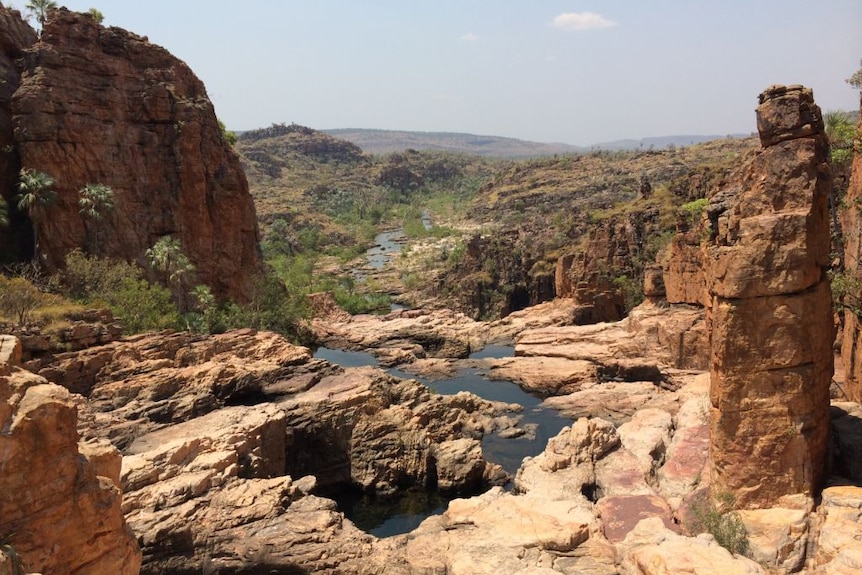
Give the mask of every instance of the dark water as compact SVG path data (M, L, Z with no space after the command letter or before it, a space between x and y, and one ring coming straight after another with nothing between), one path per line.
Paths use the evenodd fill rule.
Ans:
M444 395L452 395L464 390L488 400L517 404L523 407L521 427L531 431L525 436L513 438L503 438L496 434L489 434L481 441L486 460L500 464L509 474L514 475L525 457L537 455L543 451L548 439L556 435L563 427L572 423L570 419L563 418L554 409L542 407L542 400L527 393L511 381L492 381L484 378L480 370L474 368L462 369L453 379L427 380L394 368L387 370L391 375L406 379L416 379L434 391ZM345 515L366 531L380 538L407 532L413 529L427 517L444 511L449 501L437 494L411 491L390 500L383 500L357 494L345 495L339 494L334 497ZM315 353L315 357L346 367L377 366L376 358L367 352L356 352L330 349L321 347ZM488 346L471 355L471 359L501 358L515 356L512 346Z

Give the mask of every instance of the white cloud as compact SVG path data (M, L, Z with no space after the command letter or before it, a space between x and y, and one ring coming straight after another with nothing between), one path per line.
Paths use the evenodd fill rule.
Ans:
M602 15L590 12L584 12L580 13L564 13L555 17L553 21L553 26L559 29L566 30L579 31L606 28L616 26L617 23L604 17Z
M479 38L480 37L476 34L471 32L465 34L461 36L460 40L463 42L469 43L473 43L478 42Z

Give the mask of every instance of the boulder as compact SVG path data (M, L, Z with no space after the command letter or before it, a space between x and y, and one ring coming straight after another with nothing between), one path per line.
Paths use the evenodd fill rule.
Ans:
M8 542L28 569L50 573L96 572L136 575L141 566L141 554L134 536L126 524L121 509L122 495L117 483L120 454L110 446L97 449L80 446L77 430L77 402L66 390L22 369L13 369L10 374L0 376L0 426L4 431L0 436L3 470L0 476L0 516L3 522L4 536L12 534Z
M818 536L814 558L815 572L833 575L848 575L860 572L862 568L862 543L859 536L862 531L862 487L846 485L828 487L822 491L822 502L817 512L821 526Z

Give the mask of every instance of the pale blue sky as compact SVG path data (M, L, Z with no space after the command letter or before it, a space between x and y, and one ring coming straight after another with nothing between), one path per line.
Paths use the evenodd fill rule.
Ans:
M823 109L857 109L860 96L843 81L859 68L862 57L862 0L592 0L145 0L58 0L75 11L95 6L105 14L105 25L116 25L148 37L187 62L205 83L219 115L230 129L243 130L291 121L318 129L361 128L467 132L584 145L610 140L677 134L720 134L753 132L756 95L772 83L800 83L812 87ZM5 3L23 7L24 0Z

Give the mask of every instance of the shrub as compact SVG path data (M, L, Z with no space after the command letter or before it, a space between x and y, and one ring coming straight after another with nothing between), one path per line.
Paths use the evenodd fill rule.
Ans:
M125 278L122 282L120 288L109 300L108 304L112 311L122 322L129 333L137 333L178 327L179 319L170 290L158 284L149 284L146 280L137 278Z
M35 309L52 301L52 296L41 291L25 278L19 277L7 278L0 275L0 315L15 319L20 327L32 322L32 314Z
M685 216L688 221L690 226L692 227L696 226L699 222L702 214L708 204L708 199L702 198L684 204L679 208L679 212Z
M716 496L716 501L705 505L693 507L694 521L690 528L694 533L710 533L720 545L735 555L745 555L749 549L748 533L738 514L731 510L736 498L730 493L721 493Z

